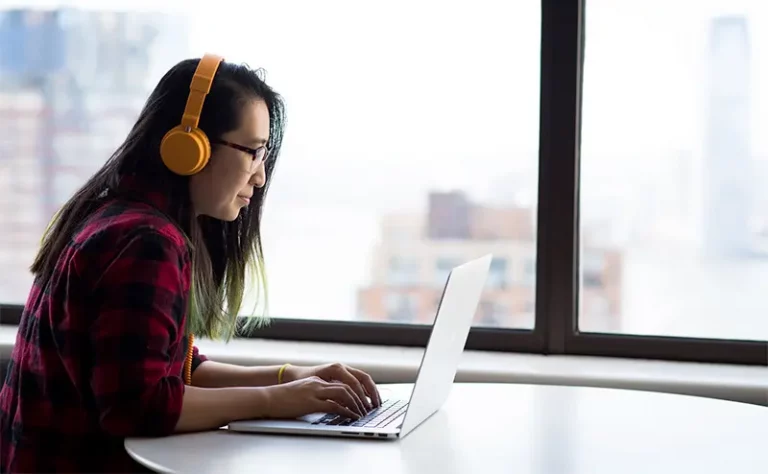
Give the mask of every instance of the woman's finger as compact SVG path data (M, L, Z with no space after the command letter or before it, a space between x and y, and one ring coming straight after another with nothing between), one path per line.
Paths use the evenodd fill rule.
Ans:
M332 400L319 400L319 405L316 409L316 412L331 413L349 418L357 420L361 416L348 408Z
M336 376L337 380L349 386L355 393L366 410L367 413L372 408L371 405L368 401L366 390L360 380L355 375L355 374L346 368L342 368Z
M363 416L367 412L352 390L345 384L341 383L336 384L334 383L328 385L323 394L324 398L332 400L339 404L348 408L356 413L360 416Z
M377 407L381 406L382 401L377 386L370 375L358 369L350 368L348 369L354 377L361 383L374 406Z

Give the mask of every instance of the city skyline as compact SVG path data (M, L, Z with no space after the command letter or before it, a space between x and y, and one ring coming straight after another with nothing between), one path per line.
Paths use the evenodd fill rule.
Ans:
M369 282L357 290L357 320L384 321L430 324L435 316L440 298L449 273L454 267L489 253L493 255L486 284L475 318L475 325L533 329L536 303L536 256L535 213L533 208L510 205L496 206L473 202L462 192L430 192L428 209L423 213L393 213L382 217L378 241L372 251ZM623 253L621 249L593 242L587 235L583 240L584 253L582 262L583 276L580 298L582 302L582 319L592 326L614 329L620 327L622 298L621 293Z
M157 69L157 62L185 52L179 47L175 54L167 48L185 28L174 17L142 12L118 14L110 12L86 12L69 9L49 10L8 10L0 12L0 42L16 46L0 51L0 124L9 132L0 142L0 152L5 158L0 164L6 182L0 197L0 247L0 263L11 268L0 276L0 296L3 302L24 302L32 280L28 270L50 218L115 150L131 126L150 89L146 72Z

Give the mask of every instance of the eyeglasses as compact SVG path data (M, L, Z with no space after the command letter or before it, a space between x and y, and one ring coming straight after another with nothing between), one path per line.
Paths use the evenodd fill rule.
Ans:
M212 143L223 145L246 153L252 156L251 172L255 172L259 165L266 160L269 154L269 150L266 145L261 146L256 149L223 140L213 140Z

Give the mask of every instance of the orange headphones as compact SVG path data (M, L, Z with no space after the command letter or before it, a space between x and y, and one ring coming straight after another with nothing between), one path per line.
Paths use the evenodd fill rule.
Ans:
M177 174L184 176L194 175L202 170L208 163L211 153L210 141L206 135L198 126L205 98L210 91L215 74L223 58L212 54L205 54L200 60L190 85L190 91L182 117L181 124L168 131L162 140L160 148L161 158L168 169Z

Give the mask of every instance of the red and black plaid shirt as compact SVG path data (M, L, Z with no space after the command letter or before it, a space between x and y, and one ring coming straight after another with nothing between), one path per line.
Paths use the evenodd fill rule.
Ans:
M119 197L107 199L70 242L58 259L57 269L50 281L36 281L29 295L0 397L0 472L114 472L143 470L124 452L123 438L134 436L162 436L173 432L181 411L184 389L182 373L186 349L185 324L190 281L190 258L183 235L164 213L167 203L159 193L146 192L124 179L120 190L142 195L141 201ZM206 359L195 350L194 369Z

